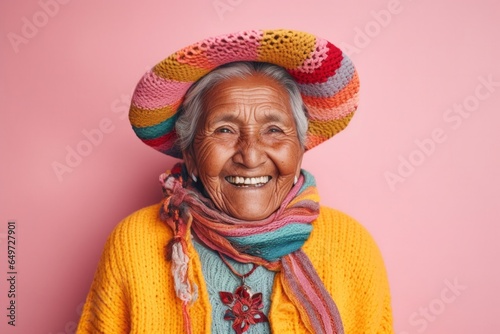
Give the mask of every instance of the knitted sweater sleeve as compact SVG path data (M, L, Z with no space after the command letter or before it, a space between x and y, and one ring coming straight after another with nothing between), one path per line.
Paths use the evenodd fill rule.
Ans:
M184 324L181 304L175 293L170 262L165 259L165 247L172 237L171 230L159 219L160 203L134 212L117 225L107 241L85 304L76 334L99 333L112 334L131 333L184 333ZM193 263L193 279L198 288L199 299L189 308L193 333L209 333L211 311L207 293L202 280L201 265L198 258Z
M77 334L92 333L129 333L130 329L128 304L126 292L126 278L123 272L123 243L120 239L121 235L119 227L113 231L108 239L103 252L89 292L86 300L77 330Z
M322 206L320 216L317 221L310 239L305 248L318 273L329 290L340 312L344 327L345 333L393 334L391 300L388 279L384 263L380 251L373 238L365 228L351 217L341 212Z

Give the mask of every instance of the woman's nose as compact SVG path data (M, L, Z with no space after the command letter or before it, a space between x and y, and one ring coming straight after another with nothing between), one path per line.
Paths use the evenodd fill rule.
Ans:
M247 168L254 168L259 166L265 162L265 158L264 147L256 136L246 136L239 139L236 151L233 157L233 161L238 164L245 166Z

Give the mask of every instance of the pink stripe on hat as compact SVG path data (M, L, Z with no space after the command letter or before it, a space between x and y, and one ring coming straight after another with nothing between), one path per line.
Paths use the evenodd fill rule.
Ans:
M180 95L184 95L185 93L192 84L192 82L179 82L159 77L151 70L146 73L137 86L132 101L133 105L139 108L151 110L162 108L178 101Z
M316 69L320 68L322 64L326 59L328 55L329 48L327 47L328 41L324 39L319 38L316 40L316 44L315 48L301 66L297 67L295 70L299 72L310 73L314 72Z
M200 68L212 69L228 62L243 61L255 61L258 57L258 48L264 32L252 30L241 33L235 34L228 34L216 37L212 37L182 49L183 54L189 53L189 57L187 57L183 60L178 59L178 61Z

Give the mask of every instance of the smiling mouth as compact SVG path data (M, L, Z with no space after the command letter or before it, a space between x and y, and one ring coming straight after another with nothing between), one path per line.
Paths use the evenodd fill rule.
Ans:
M232 176L227 176L225 179L231 184L240 187L258 187L263 186L268 183L271 179L271 176L250 177Z

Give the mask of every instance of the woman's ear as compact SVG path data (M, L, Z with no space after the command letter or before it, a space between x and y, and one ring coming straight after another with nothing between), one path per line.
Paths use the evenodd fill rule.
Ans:
M192 178L194 182L197 182L198 172L196 161L192 148L188 148L182 152L183 154L183 159L190 177Z
M302 148L301 152L299 153L300 155L298 161L298 166L297 164L295 175L295 176L297 180L300 176L301 172L301 168L303 155L305 150Z

